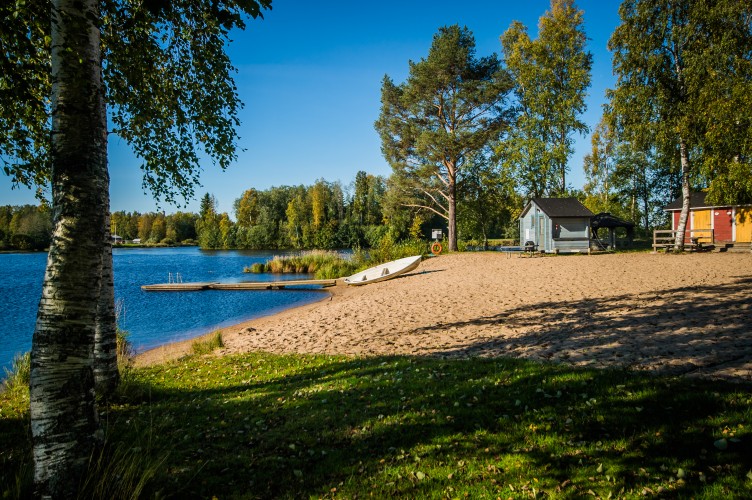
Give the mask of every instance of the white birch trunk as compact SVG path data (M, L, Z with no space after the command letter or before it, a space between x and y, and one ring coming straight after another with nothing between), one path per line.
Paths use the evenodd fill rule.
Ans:
M110 396L117 387L119 380L117 353L117 333L115 309L113 264L112 247L110 233L110 216L106 215L102 260L102 270L94 342L94 373L96 390L98 394L104 397ZM109 203L105 203L108 208Z
M675 253L684 251L684 243L690 207L690 196L689 173L690 166L689 162L687 149L684 140L680 137L680 154L681 164L682 186L682 209L679 221L674 248Z
M101 72L98 0L52 0L52 193L55 225L32 345L31 378L31 425L33 445L35 496L42 498L73 498L91 455L97 444L99 428L94 396L93 356L94 334L101 277L104 234L106 175L106 125Z

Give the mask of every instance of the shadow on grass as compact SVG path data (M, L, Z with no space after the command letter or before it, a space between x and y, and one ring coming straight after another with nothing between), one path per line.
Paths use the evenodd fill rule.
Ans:
M251 354L221 358L206 357L139 371L129 386L131 394L109 410L110 435L142 450L169 451L168 461L152 487L162 495L184 498L244 498L354 496L398 497L489 496L527 496L541 491L553 496L608 495L639 495L648 490L702 498L743 492L752 463L749 430L752 402L748 387L707 381L651 377L610 370L580 370L558 365L499 359L446 360L400 357L354 359L338 357Z
M419 334L448 329L478 326L496 326L517 332L512 337L499 336L490 340L461 345L437 354L446 357L460 357L486 355L506 355L597 366L617 366L658 372L666 374L695 374L734 378L752 381L752 300L752 279L744 277L732 283L715 286L663 288L651 293L633 294L573 301L553 301L501 311L495 315L464 321L432 325L410 332Z

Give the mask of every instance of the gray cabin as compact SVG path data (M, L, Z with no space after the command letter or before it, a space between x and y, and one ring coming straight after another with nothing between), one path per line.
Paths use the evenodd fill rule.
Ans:
M537 250L548 253L571 253L588 252L590 245L590 220L595 215L575 198L533 198L525 207L520 216L520 245L525 246L526 242L533 242Z

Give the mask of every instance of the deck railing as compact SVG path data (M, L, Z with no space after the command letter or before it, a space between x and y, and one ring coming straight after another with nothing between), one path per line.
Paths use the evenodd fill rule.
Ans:
M685 248L694 249L700 248L704 245L712 245L715 243L714 236L714 229L710 228L706 229L694 229L685 231L689 236L689 241L685 243ZM662 249L668 250L674 247L679 230L653 230L653 242L652 246L655 251Z

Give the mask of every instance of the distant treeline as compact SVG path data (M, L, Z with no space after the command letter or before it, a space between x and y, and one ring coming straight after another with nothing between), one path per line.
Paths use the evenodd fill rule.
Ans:
M44 204L38 206L31 205L15 206L0 206L0 250L41 250L46 248L50 245L52 230L52 214L48 205Z
M111 233L120 237L127 243L139 239L141 244L154 245L195 244L197 239L196 227L199 216L195 213L179 212L172 214L156 213L152 212L146 213L118 211L111 214Z
M346 188L340 183L319 180L310 186L301 185L273 187L266 190L248 189L234 202L235 221L226 213L218 213L216 199L207 193L202 199L197 229L199 245L203 248L274 249L297 249L310 248L327 249L375 246L388 232L396 240L409 236L411 227L405 225L399 226L385 199L386 191L386 180L382 177L370 175L362 171L357 174L354 182Z
M121 211L111 214L111 230L113 235L118 235L126 243L140 238L142 244L151 245L196 244L197 236L196 230L198 214L179 212L174 214L129 212ZM43 250L49 247L53 228L52 213L46 202L38 206L31 205L15 206L0 206L0 250Z
M233 215L219 212L216 199L209 193L202 196L199 213L179 212L168 214L157 212L144 213L120 211L111 213L111 232L127 244L136 242L142 245L187 245L196 244L205 249L309 249L366 248L377 247L386 238L394 242L410 239L423 240L430 238L432 228L446 228L446 222L440 217L405 203L398 186L391 185L387 179L360 171L350 185L318 179L313 185L282 186L261 190L250 188L234 201ZM48 205L0 206L0 249L40 250L49 247L52 231L52 216ZM504 207L495 210L493 203L479 203L467 195L458 217L459 227L466 240L493 237L516 236L516 221Z

